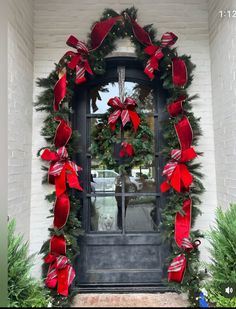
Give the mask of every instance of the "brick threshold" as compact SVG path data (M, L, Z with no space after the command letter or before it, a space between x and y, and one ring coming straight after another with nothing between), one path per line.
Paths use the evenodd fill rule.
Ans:
M105 293L84 293L76 295L73 302L72 307L78 307L76 308L85 307L119 307L123 308L128 307L144 307L154 307L158 308L167 307L189 307L189 303L185 294L180 294L169 292L165 293Z

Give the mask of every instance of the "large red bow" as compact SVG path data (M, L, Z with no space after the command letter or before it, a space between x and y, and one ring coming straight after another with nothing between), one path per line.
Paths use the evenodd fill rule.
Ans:
M58 197L66 191L66 179L70 188L74 188L82 191L83 190L78 180L77 172L82 169L72 161L70 161L68 157L68 153L65 147L61 147L55 152L50 151L49 149L45 149L41 155L42 160L52 161L50 165L48 174L49 178L49 183L55 184L56 188L56 196Z
M167 176L167 180L162 183L161 186L161 192L165 192L170 189L171 185L177 192L182 192L188 190L193 181L193 178L189 171L187 167L184 163L193 159L197 156L196 153L192 147L190 148L185 150L181 150L175 149L171 151L171 161L168 162L164 168L163 171L162 176L166 175Z
M71 57L71 59L68 63L68 67L72 69L76 69L76 77L75 82L78 84L82 83L86 81L85 74L86 70L91 76L93 73L89 64L88 59L88 55L89 51L86 45L82 42L72 35L67 39L69 40L65 43L71 47L75 48L77 51L76 53L72 51L67 52L66 55Z
M64 296L68 296L68 289L72 282L75 277L75 272L73 268L70 264L69 260L66 256L66 243L65 239L63 235L59 236L54 235L50 241L50 252L44 259L45 263L50 264L45 282L46 286L52 289L57 286L57 292Z
M121 119L123 127L130 121L133 123L135 131L136 131L140 123L140 119L138 115L134 110L137 104L136 104L135 100L130 97L126 97L124 104L122 104L119 97L113 97L115 98L111 98L108 102L108 105L115 109L116 110L112 113L111 113L108 119L108 123L111 128L114 132L116 123L119 117L121 117Z
M176 41L178 39L176 35L174 33L170 32L165 32L167 33L164 33L161 39L161 42L159 46L154 45L150 45L145 48L144 51L146 54L150 55L150 59L147 62L144 72L148 75L151 80L154 78L154 73L153 75L154 70L159 70L159 60L163 58L164 54L162 52L162 48L173 45Z

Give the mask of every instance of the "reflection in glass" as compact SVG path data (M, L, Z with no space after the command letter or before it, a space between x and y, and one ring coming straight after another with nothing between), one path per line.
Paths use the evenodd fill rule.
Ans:
M127 205L126 216L126 231L138 231L147 232L154 231L158 228L157 219L156 197L154 196L137 196L135 197L130 197L129 201Z
M117 202L115 196L111 196L101 197L96 196L91 198L90 214L91 222L91 230L93 231L106 232L119 231L118 227L117 226L117 217L118 211Z
M113 170L105 169L100 169L102 168L92 166L91 171L91 176L93 179L93 181L91 185L92 189L91 191L95 193L100 191L115 191L116 181L119 174ZM91 161L94 162L94 161L95 160Z
M91 89L90 94L90 114L99 114L106 113L109 107L107 104L110 98L117 96L119 97L119 87L118 82L111 82L104 85L98 85ZM152 88L148 87L148 86L126 81L125 84L125 98L129 96L133 97L136 101L139 106L145 114L152 113L154 112L153 96L153 92Z
M130 174L129 179L132 185L126 187L125 192L131 193L136 192L156 192L156 170L155 166L152 161L151 163L150 161L150 165L144 166L136 166L132 168ZM153 161L154 159L154 152L153 154Z
M115 82L113 83L109 83L104 85L100 85L93 88L90 92L90 113L93 114L102 114L107 112L109 108L107 104L110 98L117 96L119 97L119 89L118 84L119 83Z

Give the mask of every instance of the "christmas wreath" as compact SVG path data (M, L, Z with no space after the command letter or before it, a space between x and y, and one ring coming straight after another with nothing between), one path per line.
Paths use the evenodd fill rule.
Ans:
M80 167L72 160L78 149L78 132L72 131L70 124L70 116L73 112L71 103L75 85L82 83L98 74L103 74L106 70L105 57L114 50L116 39L127 37L134 43L137 57L143 61L145 74L152 80L159 73L163 88L168 92L167 107L169 119L165 124L164 137L167 145L162 151L167 161L163 171L164 181L161 185L161 192L169 191L166 205L162 213L162 229L165 236L171 243L173 251L168 269L168 280L170 285L174 284L177 289L188 290L191 301L196 304L196 295L200 292L199 285L203 275L199 270L199 231L189 231L192 226L199 211L198 207L200 203L199 194L204 190L200 180L202 176L199 171L200 165L192 162L197 155L193 147L197 145L198 138L201 133L199 126L199 119L195 118L191 110L191 101L197 96L189 97L188 88L192 82L194 66L188 55L179 56L176 50L173 46L178 38L173 32L165 32L158 41L156 37L156 32L152 25L141 27L137 21L137 10L133 7L123 11L119 14L109 8L105 10L100 20L93 25L87 44L72 36L68 37L67 44L71 48L61 59L49 77L38 81L39 86L45 88L35 105L38 111L43 111L47 112L42 133L48 143L48 147L38 151L42 159L50 162L48 170L48 181L55 186L55 192L47 196L47 200L54 203L51 213L54 218L53 225L50 229L50 238L44 245L41 251L45 254L44 261L46 286L51 289L54 300L54 306L66 306L75 292L73 281L75 274L73 267L73 259L78 254L77 239L80 232L80 223L78 219L79 201L75 194L75 190L83 190L78 179L78 174L82 172ZM123 126L127 136L126 143L120 146L119 157L124 158L123 165L132 166L139 164L144 150L145 154L145 163L150 164L152 152L150 145L153 141L153 134L145 122L145 118L141 110L137 108L139 120L137 124L137 117L127 111L129 117L127 122L119 110L119 117L114 120L114 104L111 108L105 116L102 123L98 123L92 133L96 142L91 151L100 157L101 161L109 167L113 167L116 159L111 155L118 132L118 127ZM126 104L122 99L120 104ZM122 111L129 108L122 107Z

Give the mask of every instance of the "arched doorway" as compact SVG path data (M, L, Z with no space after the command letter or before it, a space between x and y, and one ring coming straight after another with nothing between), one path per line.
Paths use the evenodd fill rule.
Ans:
M80 254L76 267L77 283L83 289L122 289L126 290L141 289L152 289L159 290L166 289L163 280L166 276L164 261L169 252L167 244L163 244L160 225L161 221L161 210L164 205L164 198L159 190L160 184L160 175L164 165L161 151L163 143L162 134L162 121L166 117L165 108L165 93L158 78L150 81L143 71L142 63L132 57L115 57L106 59L106 74L89 80L86 84L79 86L74 101L73 127L81 133L80 142L80 152L76 159L78 163L83 169L83 185L84 191L81 196L83 206L82 211L82 222L85 233L79 238ZM108 108L107 103L108 99L120 95L122 79L125 94L135 96L145 116L145 122L153 135L153 141L148 150L149 156L147 161L144 151L144 163L134 167L119 174L119 167L122 163L117 155L121 143L126 137L126 132L122 130L114 143L114 151L112 155L117 156L116 164L110 165L93 151L96 140L94 132L98 133L97 127L101 124ZM101 100L97 105L98 109L94 112L94 97L98 89ZM142 100L147 100L144 106Z

